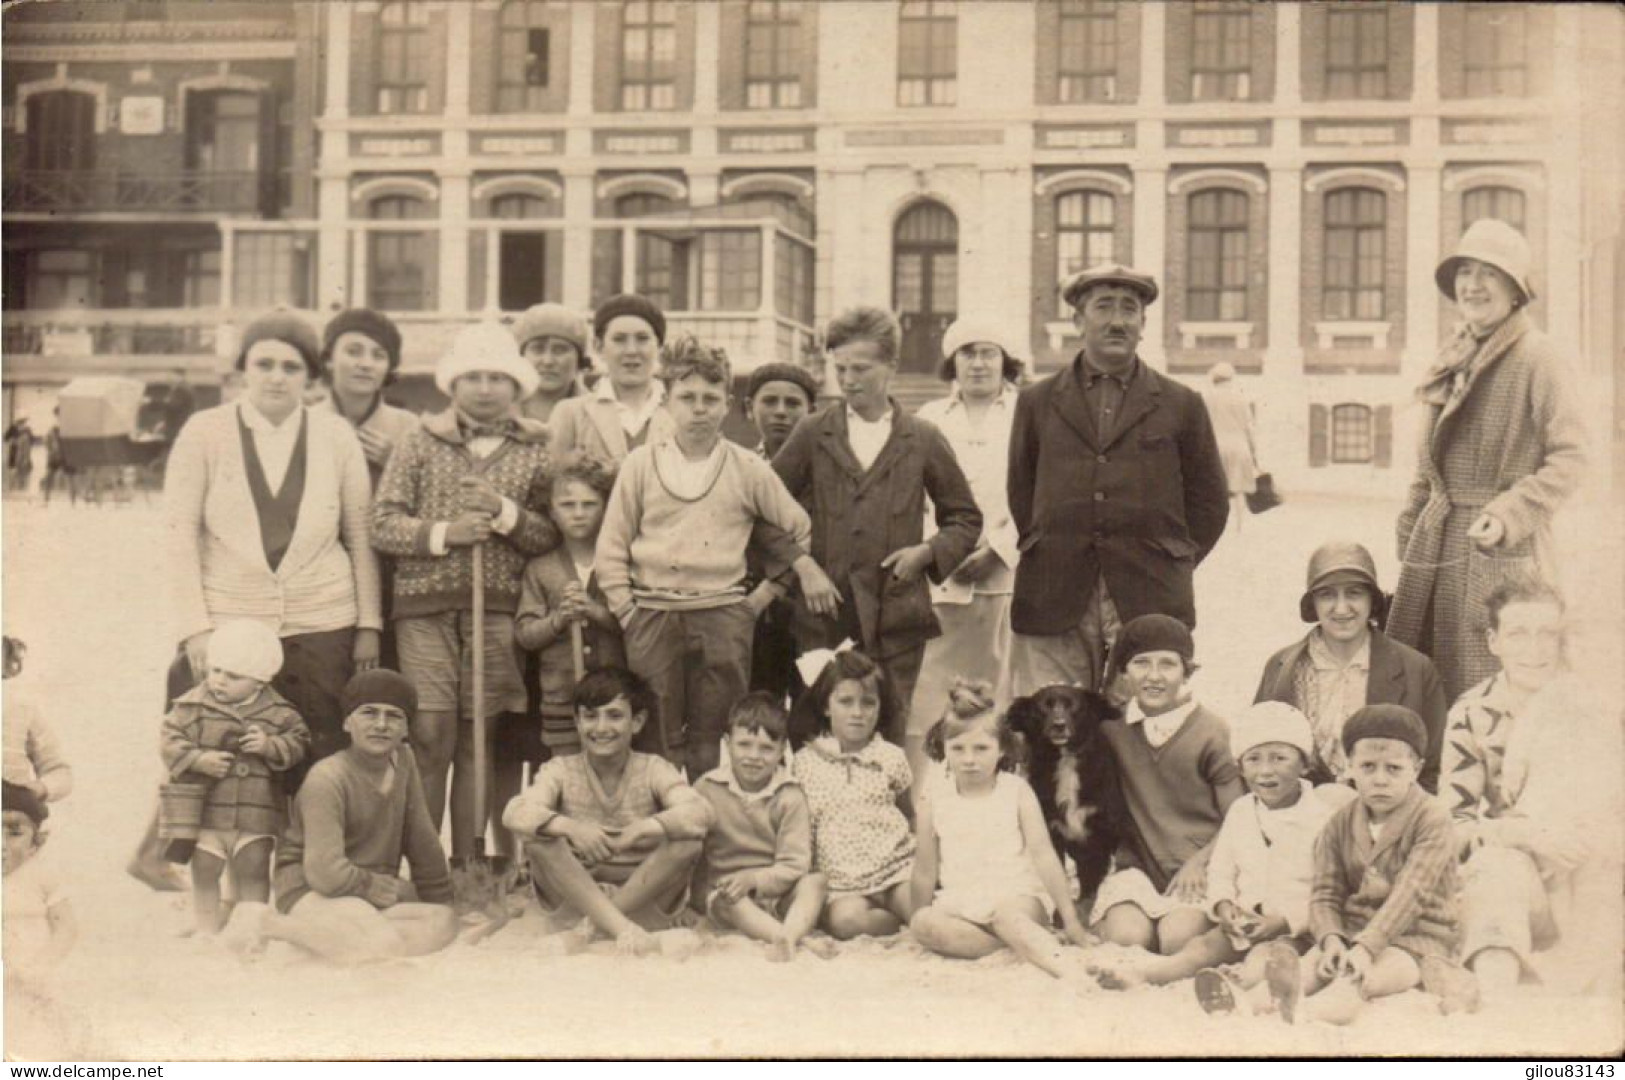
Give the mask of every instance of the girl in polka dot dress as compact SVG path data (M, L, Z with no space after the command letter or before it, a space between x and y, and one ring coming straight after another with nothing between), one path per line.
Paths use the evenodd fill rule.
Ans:
M823 927L837 939L895 934L912 914L910 886L915 851L910 796L911 772L903 750L877 735L877 728L890 723L897 708L891 687L879 665L857 651L838 652L795 707L803 720L811 714L821 732L794 755L793 771L811 806L814 838L814 869L827 877L829 892L822 918Z

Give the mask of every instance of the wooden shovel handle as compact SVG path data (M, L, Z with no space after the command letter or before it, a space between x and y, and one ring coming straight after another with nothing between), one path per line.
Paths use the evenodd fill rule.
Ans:
M575 681L579 683L586 675L584 633L582 625L579 621L572 619L569 625L571 644L573 668Z
M472 615L473 627L472 696L475 786L475 831L473 852L477 856L483 856L486 821L488 772L484 692L485 686L485 634L484 621L485 609L483 544L474 544L471 550L472 572Z

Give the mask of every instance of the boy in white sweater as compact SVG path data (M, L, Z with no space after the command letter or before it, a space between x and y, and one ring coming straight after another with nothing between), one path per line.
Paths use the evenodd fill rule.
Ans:
M698 779L717 765L722 724L729 708L748 688L756 611L745 593L746 548L759 524L776 527L761 534L779 565L792 565L805 595L833 609L836 589L807 553L811 536L810 519L765 460L720 435L730 405L731 368L724 354L686 336L667 343L662 368L676 434L636 449L626 458L612 493L597 544L595 568L609 606L624 628L627 654L634 672L649 682L658 700L658 722L642 730L638 750L660 754Z

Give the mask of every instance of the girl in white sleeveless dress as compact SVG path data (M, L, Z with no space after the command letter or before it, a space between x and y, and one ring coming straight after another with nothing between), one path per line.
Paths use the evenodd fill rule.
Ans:
M923 946L948 957L975 959L1007 947L1055 978L1066 977L1063 946L1051 929L1057 910L1068 941L1081 946L1089 941L1073 905L1064 872L1049 837L1036 796L1025 780L1006 770L1011 740L1004 716L996 710L990 684L955 681L947 711L927 735L927 752L938 761L946 761L946 770L931 775L920 798L917 853L912 884L915 912L909 927Z

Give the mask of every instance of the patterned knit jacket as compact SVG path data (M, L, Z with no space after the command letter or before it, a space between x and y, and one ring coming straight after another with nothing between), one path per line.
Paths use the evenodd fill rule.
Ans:
M422 427L406 436L394 450L381 479L373 510L373 544L380 553L396 557L392 615L398 619L469 609L472 603L472 558L469 546L452 546L444 556L431 554L430 539L434 524L453 521L461 514L460 481L465 476L480 476L519 507L518 522L507 536L494 534L484 545L485 605L488 612L514 613L518 606L526 560L555 548L561 539L548 513L550 473L546 425L520 418L513 433L487 457L477 459L466 446L452 409L425 418Z

